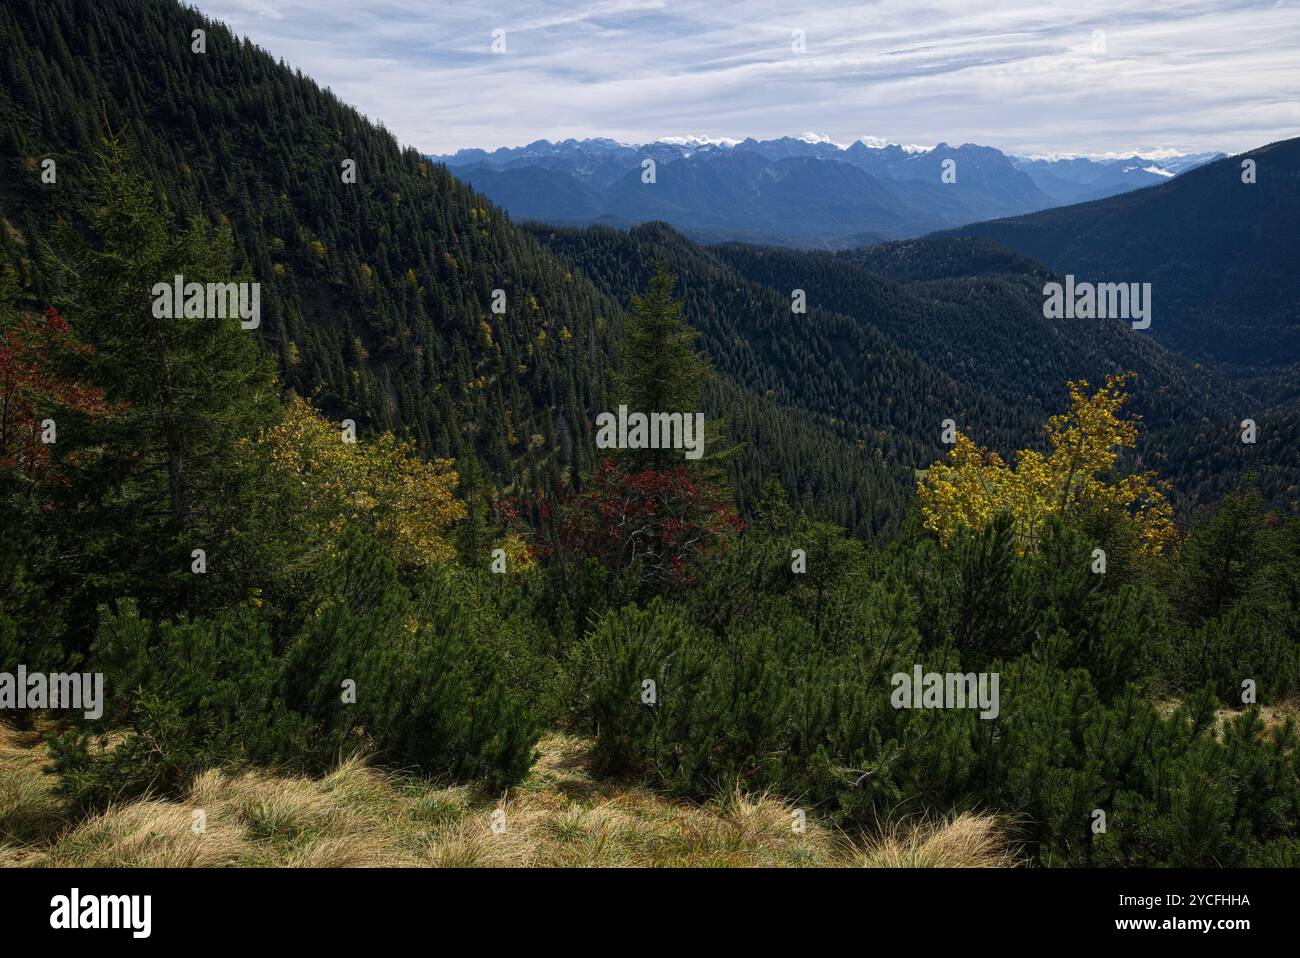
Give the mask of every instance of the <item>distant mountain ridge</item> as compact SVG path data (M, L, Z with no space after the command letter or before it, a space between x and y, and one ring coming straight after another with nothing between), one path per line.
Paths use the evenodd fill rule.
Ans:
M461 150L453 154L431 157L519 219L563 225L603 224L622 227L657 220L667 221L701 242L732 240L799 247L849 248L1107 196L1163 182L1223 154L1193 154L1172 157L1042 158L1010 156L988 146L940 143L932 147L891 144L867 136L845 146L811 134L801 137L731 140L685 137L631 145L606 138L539 140L522 147ZM654 182L644 182L645 160L654 160Z
M1088 201L1159 184L1199 166L1225 158L1226 153L1214 152L1155 158L1144 157L1136 154L1124 157L1109 157L1100 159L1084 157L1049 158L1027 157L1011 157L1014 165L1029 176L1038 187L1062 204Z
M1296 250L1300 248L1300 137L1269 144L1236 156L1202 165L1155 188L1049 210L965 226L945 234L984 238L1045 264L1060 273L1096 282L1151 282L1155 301L1151 335L1163 345L1194 361L1215 363L1244 379L1263 374L1276 379L1277 396L1297 398L1292 371L1300 365L1300 273L1296 268ZM1247 182L1246 161L1252 161L1254 182Z

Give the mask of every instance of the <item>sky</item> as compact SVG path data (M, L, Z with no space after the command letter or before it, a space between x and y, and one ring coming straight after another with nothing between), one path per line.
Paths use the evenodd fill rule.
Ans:
M524 0L190 0L201 10L296 67L390 130L403 143L429 153L523 145L537 139L604 137L637 144L670 137L763 138L812 134L845 144L864 136L902 144L977 143L1027 155L1084 155L1245 150L1300 134L1300 0L1176 2L1172 0L888 0L863 3L787 0L598 0L588 3Z

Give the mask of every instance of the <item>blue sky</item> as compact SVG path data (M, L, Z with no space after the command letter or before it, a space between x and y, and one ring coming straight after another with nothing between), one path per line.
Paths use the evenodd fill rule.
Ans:
M600 0L591 3L483 0L193 0L199 8L321 82L407 143L436 154L464 147L516 146L541 138L605 136L636 143L672 136L757 138L814 133L845 144L863 135L908 144L977 142L1024 154L1239 151L1300 134L1300 2L1173 2L1169 0L1055 0L1033 3L996 0L882 0L875 2ZM505 31L505 53L492 53L493 31ZM795 31L803 31L804 51L795 52Z

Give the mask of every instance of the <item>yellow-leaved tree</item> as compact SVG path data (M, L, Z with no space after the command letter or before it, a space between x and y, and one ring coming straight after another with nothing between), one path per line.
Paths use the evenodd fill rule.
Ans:
M387 433L361 441L346 441L342 426L324 419L305 399L291 395L282 421L257 437L258 451L267 460L276 489L282 494L282 519L294 523L295 531L304 544L330 542L347 524L365 522L376 536L390 545L397 562L417 566L450 561L456 553L447 530L466 515L465 505L454 496L458 480L452 459L421 460L411 445Z
M946 542L960 526L981 530L1000 512L1012 516L1020 551L1033 550L1043 522L1052 514L1076 518L1094 509L1112 512L1132 525L1140 554L1158 555L1176 535L1170 506L1154 471L1112 478L1111 474L1121 450L1137 445L1137 420L1119 418L1129 398L1124 389L1130 374L1107 376L1107 384L1089 397L1087 381L1069 382L1070 410L1052 417L1044 427L1050 451L1047 455L1028 449L1016 453L1016 465L1012 468L995 453L978 448L970 438L958 433L947 462L936 462L918 482L918 496L925 526Z

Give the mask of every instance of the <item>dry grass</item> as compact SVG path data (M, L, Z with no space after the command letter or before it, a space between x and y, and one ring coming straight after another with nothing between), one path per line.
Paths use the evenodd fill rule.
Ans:
M594 779L587 770L588 741L560 734L542 740L540 760L525 783L501 796L486 796L464 786L442 787L368 767L361 759L348 760L321 780L212 770L196 778L184 802L146 800L116 807L74 824L53 790L53 778L40 772L45 759L37 736L18 734L0 725L0 865L104 867L200 867L223 866L320 867L418 866L431 867L918 867L1010 866L1016 863L994 818L966 814L947 823L896 824L880 841L855 842L808 817L804 833L791 829L793 807L773 796L733 794L703 805L672 800L642 787ZM505 813L505 831L493 831L492 814L499 809ZM205 813L205 830L196 831L196 811Z
M0 723L0 865L23 863L30 856L29 845L66 826L64 804L54 792L55 779L41 771L46 761L40 731L20 732Z
M1022 863L1010 847L996 820L990 816L965 813L950 820L938 822L915 822L894 826L884 836L861 853L861 864L866 867L946 868L963 867L1014 867Z

